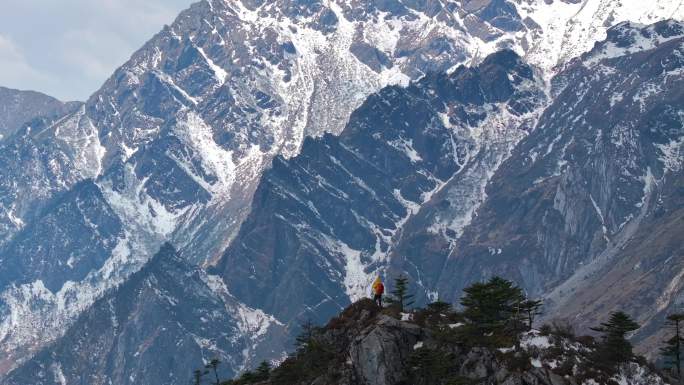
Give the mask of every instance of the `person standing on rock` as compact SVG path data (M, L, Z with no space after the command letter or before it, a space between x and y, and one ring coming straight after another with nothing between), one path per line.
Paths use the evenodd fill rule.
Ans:
M384 293L384 285L381 280L380 276L377 276L376 280L373 282L372 287L372 291L374 296L374 300L378 307L382 307L382 296Z

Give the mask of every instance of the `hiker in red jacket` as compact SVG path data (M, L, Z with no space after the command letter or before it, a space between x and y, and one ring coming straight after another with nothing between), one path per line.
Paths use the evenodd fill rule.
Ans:
M382 307L382 296L384 293L384 286L381 280L380 276L378 276L374 282L372 286L372 290L374 295L374 300L376 304L380 307Z

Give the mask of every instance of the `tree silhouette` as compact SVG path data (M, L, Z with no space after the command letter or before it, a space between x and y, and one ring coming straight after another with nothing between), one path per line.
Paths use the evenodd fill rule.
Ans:
M435 313L448 313L452 311L452 306L450 303L442 301L438 299L438 300L428 304L427 309Z
M196 385L201 385L202 379L207 373L208 375L208 371L203 371L198 369L193 372L193 384Z
M675 376L681 379L682 348L684 340L682 336L682 326L684 326L684 313L676 313L668 316L666 325L674 331L674 335L665 342L665 346L659 350L664 358L666 367L676 370Z
M299 352L305 351L312 343L314 340L315 335L319 328L313 324L312 320L307 320L300 325L301 330L299 334L295 339L295 346Z
M542 300L532 300L528 299L520 302L520 311L524 314L526 318L528 331L532 329L534 320L537 316L543 314L540 310L543 304Z
M322 338L322 328L314 325L311 321L306 321L301 326L301 332L296 338L295 343L297 356L303 370L313 373L318 372L325 369L324 365L334 354L333 350L327 341Z
M264 381L268 379L272 368L270 364L266 361L262 361L260 365L257 367L255 375L258 381Z
M630 342L626 339L627 334L640 328L640 326L628 315L621 311L611 313L609 320L597 327L590 329L602 333L602 341L599 347L596 351L595 357L597 364L602 364L608 368L614 368L616 364L629 361L633 357L632 346Z
M461 304L464 308L463 314L477 334L485 336L511 329L517 330L517 325L520 311L519 306L525 299L521 289L511 282L500 277L493 277L486 283L478 282L464 289L464 295L461 300Z
M403 275L398 276L400 277L395 278L395 286L391 294L394 296L394 302L398 304L399 310L403 312L405 307L409 306L413 304L413 299L414 295L408 293L408 288L409 278Z

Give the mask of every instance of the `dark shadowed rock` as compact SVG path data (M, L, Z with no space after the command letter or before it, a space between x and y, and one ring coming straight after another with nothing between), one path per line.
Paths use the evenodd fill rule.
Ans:
M622 261L611 279L647 260L619 251L643 238L658 251L655 267L633 294L645 293L651 279L659 289L646 293L661 313L681 300L681 284L667 267L679 259L676 231L654 239L645 228L629 223L677 224L680 160L680 57L674 54L679 28L676 23L659 23L651 29L625 24L610 32L609 40L565 70L550 91L535 71L510 52L487 57L495 48L512 47L546 70L589 48L629 3L600 0L601 12L585 17L583 5L567 6L553 18L534 18L547 2L473 1L230 1L215 0L195 4L133 55L83 106L60 118L37 118L0 143L0 286L7 289L0 294L0 376L56 340L94 301L141 269L164 241L170 241L190 263L213 264L225 254L217 268L239 300L271 312L289 326L303 318L329 316L366 292L368 280L378 271L410 273L420 301L454 295L456 286L499 271L521 279L531 293L546 293L570 282L552 296L558 305L585 275L582 265L598 260ZM671 4L644 2L643 18L677 14ZM643 202L649 166L653 176L652 194ZM498 171L511 154L522 167ZM383 87L423 79L409 88ZM515 148L531 132L530 146ZM252 208L256 214L237 232ZM620 232L636 234L623 244ZM549 101L556 100L544 116L540 113ZM274 158L272 173L261 179ZM466 62L478 68L453 67ZM601 307L618 302L600 300Z
M358 378L370 385L388 385L398 383L406 374L406 363L412 351L412 347L420 340L424 332L416 325L404 323L386 315L378 316L375 324L371 326L353 341L349 349L352 364L355 368Z

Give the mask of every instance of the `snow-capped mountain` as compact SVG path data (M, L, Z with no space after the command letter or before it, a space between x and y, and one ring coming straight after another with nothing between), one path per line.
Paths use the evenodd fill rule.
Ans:
M391 232L401 232L401 224L416 208L461 171L465 163L490 149L478 139L501 135L504 144L511 147L534 123L534 114L545 101L541 78L512 51L505 51L487 58L477 69L459 68L450 75L430 75L408 88L390 87L369 98L352 116L341 136L328 135L305 141L301 154L288 160L281 156L275 159L273 169L267 171L255 196L254 210L236 239L244 248L232 248L214 272L225 276L207 275L184 262L168 263L168 249L82 314L66 334L9 375L5 383L57 384L77 380L97 384L109 378L119 383L186 383L193 361L200 366L203 358L219 354L233 371L262 358L278 357L289 347L287 330L296 330L300 319L324 317L362 294L372 271L364 271L361 259L382 267L382 253L391 243ZM496 119L509 118L513 123L490 130L479 126L489 113ZM249 267L254 263L284 266L282 271L262 271ZM257 257L261 250L274 250L274 262ZM158 375L168 362L174 362L170 377ZM360 242L372 249L373 254L354 252ZM452 110L462 112L448 122ZM247 325L243 327L229 327L237 321ZM220 322L209 322L221 314ZM286 194L287 187L298 196ZM82 357L99 357L96 362ZM187 353L178 359L179 349ZM372 224L377 233L364 226ZM263 231L271 224L274 230Z
M357 194L360 203L384 202L379 213L364 205L351 212L327 201L335 225L326 242L315 240L327 256L301 266L325 271L325 289L335 293L325 303L343 303L358 295L369 274L383 266L413 273L425 296L436 296L439 263L430 263L430 257L444 258L461 241L477 209L489 198L485 187L517 145L534 127L545 106L558 96L559 85L549 89L544 82L570 58L591 49L610 25L626 19L641 22L684 17L679 1L638 2L590 1L486 1L386 2L205 0L192 6L130 58L82 108L56 121L36 121L0 144L0 292L0 373L5 373L60 337L93 303L142 268L166 241L171 242L189 263L218 264L228 289L239 301L273 312L282 324L297 318L283 309L290 293L284 291L258 299L246 287L252 281L261 292L275 282L250 276L249 261L234 253L246 244L250 220L239 230L257 192L253 215L269 215L267 201L257 200L279 172L307 159L301 150L352 138L353 129L363 126L364 106L350 119L351 114L370 95L388 85L406 86L410 80L426 78L408 90L389 87L365 103L394 95L396 104L425 109L422 116L398 115L394 121L417 119L405 132L388 131L381 151L400 152L397 162L409 168L386 181L370 181L356 174L367 187L379 182L391 196L376 197ZM515 58L511 78L499 76L494 67L484 57L505 47L514 50L539 71ZM434 73L450 71L449 79L470 79L448 91L429 81L447 81ZM420 264L408 256L412 242L439 238L439 243L419 242L425 253ZM417 130L434 126L446 144L433 154L435 141ZM428 95L425 103L410 99L431 87L452 105L447 106ZM457 65L482 63L477 71L494 71L498 77L489 79ZM316 306L310 292L292 304ZM644 39L635 40L631 51L649 51ZM287 242L276 232L263 245ZM230 270L233 259L241 262L242 276ZM625 46L605 47L608 56ZM274 171L261 179L275 157ZM352 231L355 223L364 225L361 232ZM341 164L321 173L351 166ZM327 147L317 149L321 157Z
M445 261L436 286L439 293L451 293L467 282L498 273L524 283L530 294L546 297L548 317L585 318L584 327L596 324L608 309L628 309L644 325L641 338L652 337L665 314L683 304L681 235L676 236L681 218L681 194L677 193L682 183L684 105L682 101L684 24L677 22L660 22L648 27L626 23L610 30L607 40L596 45L593 50L570 62L553 81L552 93L554 101L543 113L534 132L523 141L492 178L485 192L487 198ZM426 244L435 244L435 236L430 236ZM406 264L416 258L408 254Z
M177 255L171 246L165 245L142 270L134 274L122 285L99 300L80 316L72 328L51 348L40 353L28 364L13 372L6 380L7 384L57 385L74 383L93 384L185 384L193 370L202 364L201 358L220 358L224 364L221 368L221 376L230 378L246 365L256 365L245 358L258 357L270 358L281 356L285 350L273 336L278 337L284 333L282 325L262 313L241 305L226 292L223 284ZM255 343L268 350L264 352L254 351Z
M34 174L32 180L41 184L41 178L38 174L46 172L45 168L37 161L40 144L23 142L21 138L16 138L15 134L21 137L22 129L30 129L23 126L32 127L50 124L56 120L60 119L82 107L80 102L69 102L65 103L46 95L37 92L16 90L0 87L0 144L0 156L3 169L0 174L0 244L4 243L15 230L23 225L30 215L31 208L22 206L17 197L26 194L37 193L38 186L31 192L27 191L35 188L31 185L21 185L16 182L23 178L16 173ZM23 212L23 219L18 213Z
M532 130L546 100L543 80L512 51L502 51L485 59L480 66L473 68L460 67L450 75L429 75L407 88L390 87L371 97L353 113L345 131L339 136L327 135L320 139L306 140L299 156L287 160L277 157L272 169L266 172L254 197L253 209L216 269L223 277L230 291L247 304L264 310L282 321L296 324L306 318L322 321L354 300L364 297L375 275L387 267L393 250L412 219L424 207L432 206L448 185L462 185L465 199L481 196L486 179L527 131ZM464 207L468 202L453 202L457 208ZM421 247L421 253L430 249Z
M253 4L236 1L204 1L194 5L131 57L80 110L54 123L28 128L10 143L3 143L6 217L15 219L3 234L2 269L0 275L3 303L0 336L8 365L17 364L17 352L33 349L55 338L92 301L139 269L164 241L172 241L191 262L210 261L225 248L247 211L259 177L275 154L296 155L305 135L318 135L324 131L339 132L351 112L369 94L388 83L403 83L428 71L443 71L467 59L472 38L458 22L458 13L440 6L410 10L400 4L386 9L371 3L363 12L337 4ZM429 11L431 16L416 18L416 14ZM480 25L487 21L473 15Z
M652 352L660 319L684 303L680 225L682 171L684 134L682 100L684 24L670 21L647 26L624 23L610 30L607 40L566 66L545 90L544 83L509 62L503 53L491 56L474 70L458 69L448 78L435 80L449 92L429 88L430 76L404 90L388 89L371 98L353 114L344 133L306 142L299 156L288 160L276 159L257 190L250 215L218 266L231 292L251 306L262 308L284 322L323 317L365 294L377 271L389 276L408 273L422 302L440 298L457 303L455 294L474 281L500 274L521 282L530 295L547 298L547 317L586 317L583 328L599 323L607 308L629 309L645 325L636 341L644 340L643 351ZM410 100L413 86L422 91L417 100L436 103L429 108ZM445 139L431 138L444 130ZM510 71L498 70L495 63Z

